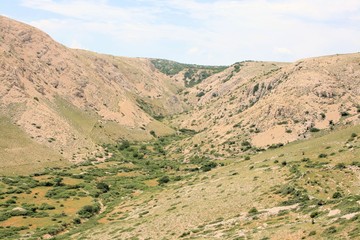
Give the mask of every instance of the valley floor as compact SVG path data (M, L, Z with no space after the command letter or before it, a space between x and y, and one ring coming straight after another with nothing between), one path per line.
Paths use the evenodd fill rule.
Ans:
M53 236L57 239L254 239L359 239L360 232L360 126L352 126L328 132L320 132L310 140L294 142L282 147L271 149L249 156L239 156L233 159L210 160L204 156L194 156L185 162L175 154L166 151L168 145L187 136L173 136L161 138L153 142L143 143L130 143L126 141L113 145L105 145L106 154L100 157L103 161L90 161L68 167L49 169L30 176L2 176L0 184L1 195L0 206L0 238L5 239L34 239Z

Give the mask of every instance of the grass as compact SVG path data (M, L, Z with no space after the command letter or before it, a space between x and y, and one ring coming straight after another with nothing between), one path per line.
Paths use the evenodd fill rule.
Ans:
M60 115L65 117L70 124L86 138L91 138L94 142L98 144L109 143L114 143L118 139L124 138L135 141L151 139L142 130L129 129L116 123L117 122L101 120L100 124L100 117L96 114L90 110L86 111L79 109L70 103L63 99L59 97L57 97L55 102Z
M188 174L186 170L180 170L181 162L167 160L164 147L171 142L174 137L168 138L161 138L149 143L131 143L120 149L121 143L104 146L112 157L104 162L96 162L90 161L69 167L48 169L30 176L2 177L0 183L0 216L7 216L0 221L0 234L6 232L9 226L26 227L26 230L12 228L11 234L16 232L15 239L21 234L26 234L35 237L45 233L55 234L69 228L79 229L74 224L75 219L81 217L78 211L87 205L100 205L102 214L94 218L103 219L112 219L113 210L122 202L124 197L135 198L146 192L159 191L172 181L180 180L179 175ZM96 223L92 220L82 219L81 228L86 228ZM105 191L97 188L99 181L111 187ZM12 213L16 208L25 209L19 216ZM159 187L158 179L168 176ZM141 211L140 216L146 216L148 211ZM31 219L36 219L33 224L31 224ZM194 166L200 167L200 163ZM41 206L50 206L45 208Z
M0 140L0 162L1 166L0 171L0 175L6 175L27 174L35 172L46 167L56 167L68 165L68 162L63 159L61 155L56 153L51 149L37 143L25 134L23 130L16 125L10 122L8 118L0 116L0 131L2 136Z
M125 238L129 236L143 236L155 238L162 237L169 238L182 236L186 238L204 239L219 236L225 232L224 239L236 239L240 233L247 238L260 239L267 237L271 239L282 239L290 236L297 239L305 238L314 239L321 237L344 238L351 235L356 236L357 223L347 220L343 220L342 227L336 226L336 232L332 232L328 213L329 209L340 209L341 213L338 217L351 212L358 211L358 204L356 200L360 194L358 186L358 176L348 168L359 156L360 141L356 137L352 142L353 148L347 148L347 141L353 132L360 133L359 125L347 128L340 129L328 134L320 134L311 140L294 142L281 148L273 149L251 156L250 160L236 159L231 162L227 161L227 166L215 168L210 172L197 173L178 182L174 182L162 189L143 194L134 199L125 200L123 204L131 209L122 217L109 225L100 225L83 233L82 236L86 238L96 232L101 236ZM291 204L300 204L296 207L277 211L273 210L289 199ZM133 227L131 234L113 232L117 226L121 226L125 229ZM332 200L331 196L336 191L342 192L343 197ZM293 187L286 194L275 192L279 189L284 189L289 186ZM324 159L317 158L321 152L329 155ZM334 167L340 163L344 164L345 168ZM299 192L303 195L312 198L299 198ZM314 211L313 217L315 224L311 223L311 215ZM140 212L147 212L147 214L139 217ZM256 211L250 209L256 209L258 214L248 214ZM282 165L282 161L286 161L287 165ZM330 154L335 151L335 155Z
M104 146L112 157L104 162L90 162L69 167L49 170L31 177L3 178L0 184L1 196L0 205L3 212L31 202L38 206L45 203L55 207L51 210L43 210L49 216L37 217L31 227L29 221L31 217L14 216L0 222L0 226L9 226L26 227L30 229L12 229L10 233L37 235L47 231L55 235L63 223L70 232L58 236L59 239L88 239L93 236L111 238L147 237L154 238L171 238L180 236L204 239L217 235L227 239L237 239L239 233L248 238L261 239L265 237L281 239L290 236L297 238L329 237L340 238L358 235L356 228L359 220L348 220L340 218L346 214L355 214L360 211L359 200L358 175L350 168L359 158L360 141L357 136L351 137L352 133L360 133L359 125L347 128L340 129L326 135L320 134L310 140L294 142L283 147L269 150L251 156L249 160L239 157L221 160L214 164L205 156L191 157L188 162L171 158L172 154L166 151L167 147L187 136L175 136L160 138L147 142L109 144ZM92 205L96 202L102 206L101 212L88 220L83 218L80 225L74 225L73 220L79 217L77 213L84 205ZM96 188L98 182L102 182L110 186L109 192L102 192ZM59 181L61 186L37 186L42 183ZM47 192L55 189L60 193L59 197L47 197ZM327 215L330 210L339 210L340 214L331 217ZM66 192L75 190L75 196L66 197ZM336 223L336 231L332 231L330 220ZM208 171L201 168L208 165L215 166ZM328 154L326 158L317 158L320 153ZM5 204L13 199L16 201L10 207ZM332 198L335 192L341 193L338 198ZM165 177L170 181L158 182Z

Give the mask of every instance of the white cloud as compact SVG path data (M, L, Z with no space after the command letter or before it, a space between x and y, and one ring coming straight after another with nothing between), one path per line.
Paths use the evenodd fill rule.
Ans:
M292 53L293 52L289 49L287 48L283 48L279 47L281 48L275 48L274 51L275 53L287 55L291 55Z
M191 55L195 55L199 53L200 51L201 50L197 47L193 47L189 49L188 48L187 54Z
M73 39L70 44L69 46L70 48L79 49L86 49L78 40L74 39Z
M123 8L111 6L107 4L107 1L96 1L92 0L88 1L82 0L75 0L69 1L63 0L59 1L47 0L22 0L21 2L22 6L35 9L39 9L51 12L62 15L68 17L90 21L104 22L123 21L130 21L136 19L140 21L148 21L154 18L152 14L145 11L141 8ZM154 10L151 11L154 13Z
M182 61L206 64L227 64L244 59L287 61L312 56L349 51L357 51L360 47L360 1L356 0L341 1L337 0L231 0L198 1L194 0L134 0L134 4L126 6L112 6L106 1L62 0L58 1L48 0L23 0L22 5L29 8L43 10L57 14L54 18L35 21L30 23L50 33L56 40L68 35L67 40L63 40L64 44L71 45L75 35L79 46L85 45L92 49L90 44L85 44L81 42L86 40L97 46L102 44L109 45L106 41L118 42L118 46L127 45L135 47L134 52L142 51L145 55L153 53L152 57L168 57ZM153 54L164 54L164 42L172 52L167 51L166 56ZM126 49L127 55L131 49Z

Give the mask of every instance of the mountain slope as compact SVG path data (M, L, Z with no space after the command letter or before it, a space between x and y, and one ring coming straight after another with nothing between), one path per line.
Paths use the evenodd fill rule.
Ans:
M229 67L200 66L163 60L119 57L66 48L35 28L0 16L0 238L13 239L25 238L90 239L326 239L359 239L360 199L360 136L360 54L335 55L301 60L294 63L262 62L247 61L236 63Z
M125 198L120 204L99 217L97 226L92 225L85 231L79 229L74 231L71 239L130 239L135 237L139 239L273 239L357 239L360 235L358 226L360 205L359 173L360 139L356 135L360 130L359 126L345 127L323 136L290 144L282 148L272 149L254 156L247 160L238 158L231 162L223 162L226 166L216 168L210 172L196 173L178 182L173 181L160 189L137 194L130 198ZM67 239L70 235L65 235L63 239Z
M211 77L183 94L183 99L191 104L195 108L186 114L176 116L171 122L179 128L189 128L199 132L196 136L182 145L184 149L204 152L208 152L212 149L221 154L229 155L238 154L252 146L252 150L274 144L283 144L299 139L308 138L311 134L319 129L329 129L338 124L359 123L360 101L360 54L336 55L302 60L295 63L247 62L237 63L224 71Z
M0 21L1 80L0 95L0 115L10 119L12 124L35 142L53 151L51 162L69 159L75 161L96 157L96 152L102 151L98 144L115 141L119 139L140 140L150 140L155 135L171 134L176 132L172 128L193 130L200 133L173 145L172 150L180 149L183 155L200 153L205 153L216 156L227 156L257 151L264 147L281 144L308 137L319 129L332 128L335 124L358 123L360 95L360 54L339 55L300 60L294 63L262 62L247 61L236 63L229 67L217 67L182 64L165 60L116 57L82 50L69 49L55 42L46 34L30 26L2 17ZM32 161L26 159L25 164L39 160L42 155L34 155ZM5 156L6 148L0 148L0 156ZM164 121L159 121L165 116L170 116Z
M22 129L32 140L53 150L67 159L82 159L98 149L97 144L116 140L120 138L126 138L136 140L152 138L149 131L154 130L159 135L172 133L173 130L154 119L154 116L181 112L185 106L178 100L176 93L180 85L155 69L149 59L134 59L98 54L81 50L69 49L55 42L47 35L32 27L0 16L0 63L1 67L0 78L0 114L10 118L12 123ZM0 149L0 156L5 149ZM39 155L34 158L43 157Z

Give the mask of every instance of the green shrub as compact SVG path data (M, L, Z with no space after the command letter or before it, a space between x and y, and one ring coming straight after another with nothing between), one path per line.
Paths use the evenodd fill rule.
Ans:
M93 205L86 205L81 208L77 213L81 218L89 218L93 216L99 212L100 210L100 206L99 204L95 204Z
M310 128L310 132L319 132L320 130L320 129L313 127L314 128Z
M100 182L96 184L97 189L98 189L104 193L108 192L110 189L109 185L103 182Z
M205 93L201 91L202 92L197 93L196 96L197 97L201 97L205 95Z
M332 197L333 198L335 199L343 197L341 196L343 195L339 192L335 192Z
M253 88L253 96L259 89L259 83L257 83Z
M51 210L55 209L55 207L51 205L46 203L42 203L39 207L38 209L41 210Z
M79 218L74 218L73 221L74 224L81 224L81 219Z
M328 228L323 232L326 234L333 234L337 232L337 230L335 226L332 226Z
M201 167L200 169L205 172L209 171L214 168L217 167L217 163L215 162L206 162L208 163L204 163Z
M161 178L157 180L159 184L165 184L169 182L170 180L171 179L167 176L165 176L161 177Z
M316 218L320 213L316 211L314 213L313 211L310 215L311 218Z
M64 199L68 198L72 196L76 196L77 195L77 191L72 190L68 190L67 188L62 187L59 187L52 189L48 191L45 195L45 197L55 199L59 199L64 198Z
M126 140L122 141L122 142L118 147L119 150L124 150L130 147L130 142L127 140Z
M335 169L341 169L339 170L344 169L346 168L346 165L343 163L339 163L335 165Z
M248 215L255 215L259 213L257 209L254 207L250 209L248 213L250 214Z

